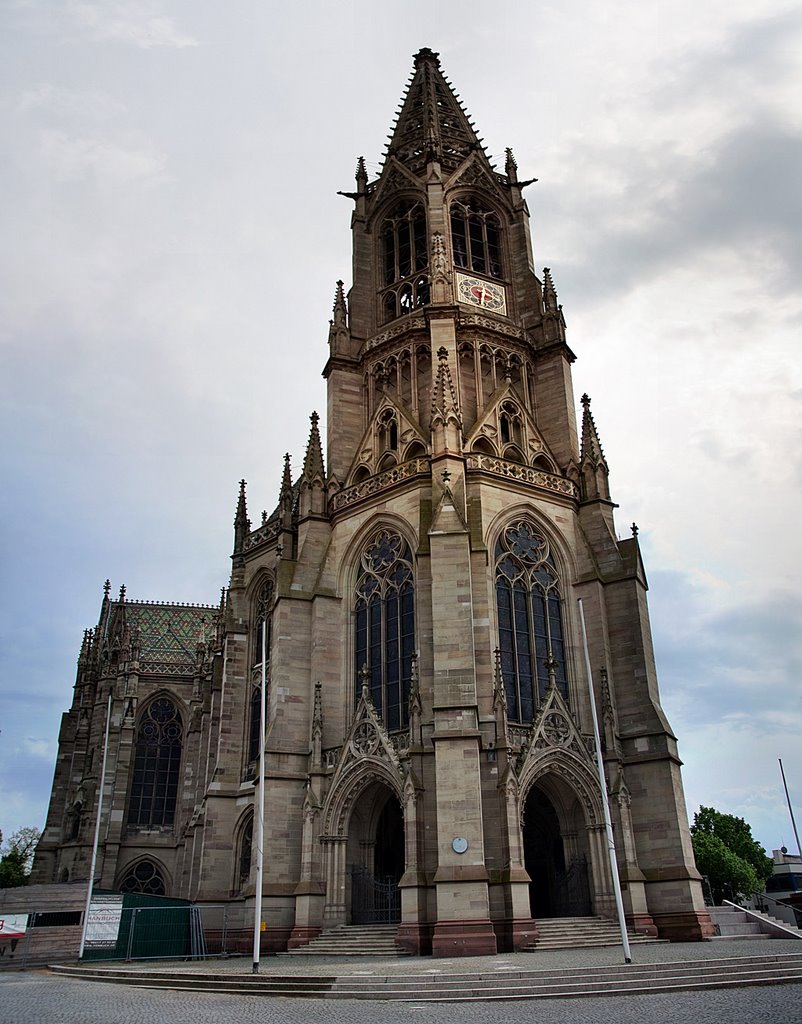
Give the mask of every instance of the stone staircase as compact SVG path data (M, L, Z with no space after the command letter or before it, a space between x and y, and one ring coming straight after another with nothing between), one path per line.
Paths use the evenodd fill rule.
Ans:
M715 940L722 940L738 938L751 939L769 939L770 935L762 931L759 922L750 920L745 911L727 905L707 908L713 923L716 927L716 935L711 938Z
M395 937L398 930L398 924L388 925L342 925L326 930L306 945L279 955L295 956L354 957L391 957L404 956L408 953L396 944Z
M748 912L735 905L729 903L716 907L707 907L711 918L718 931L713 940L741 939L802 938L802 930L767 913L753 910Z
M438 973L391 975L313 975L306 971L299 975L256 975L216 972L210 963L205 971L157 970L80 966L54 966L49 969L56 974L80 979L171 990L276 997L287 997L422 1002L508 1001L610 995L631 995L757 985L802 984L802 953L755 956L565 969L511 970L505 967L504 973L486 968L475 973L460 973L452 969Z
M522 951L539 951L547 949L567 949L621 945L621 933L617 921L599 917L570 917L568 918L541 918L537 919L538 938L532 943L522 948ZM630 944L655 943L665 941L638 934L629 928L628 935Z

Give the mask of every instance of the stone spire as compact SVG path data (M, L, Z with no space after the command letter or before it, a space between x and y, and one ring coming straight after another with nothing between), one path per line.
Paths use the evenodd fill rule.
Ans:
M415 66L391 133L385 156L385 168L390 157L394 157L415 174L420 175L430 160L455 170L471 152L478 150L483 154L489 168L489 161L473 125L454 91L440 69L439 55L428 48L423 48L414 56Z
M456 453L461 452L462 436L462 422L458 398L449 366L447 348L442 347L437 351L438 361L432 392L432 406L431 421L433 454L447 450Z
M347 309L342 280L338 280L336 284L335 298L333 308L333 324L338 327L341 326L346 326L347 316Z
M246 495L246 482L243 478L240 482L238 499L234 523L235 534L234 543L234 553L240 553L243 549L244 541L251 528L251 524L247 514Z
M543 300L545 311L553 313L559 311L558 299L551 272L549 268L544 268L543 275Z
M289 453L285 453L284 458L283 470L279 498L279 509L282 525L289 525L291 521L292 509L292 484L290 458Z
M355 174L355 178L357 186L357 195L363 195L366 191L367 187L368 177L365 161L363 156L359 156Z
M300 514L302 518L312 514L320 515L326 513L326 494L325 490L326 482L321 442L318 426L319 418L318 412L313 412L310 417L311 427L304 462L300 486Z
M580 464L583 498L587 500L597 499L610 500L608 477L609 471L593 416L590 409L590 397L583 393L582 399L583 413Z
M313 412L310 416L311 427L305 457L303 469L303 476L310 481L316 477L325 480L325 474L321 442L318 425L320 420L317 412Z
M350 334L347 323L347 306L343 288L343 283L340 279L336 284L335 297L333 307L333 316L329 323L329 342L330 356L335 358L344 356L348 357L351 353Z

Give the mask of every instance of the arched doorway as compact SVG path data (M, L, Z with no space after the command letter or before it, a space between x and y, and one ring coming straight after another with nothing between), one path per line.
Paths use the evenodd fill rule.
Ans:
M351 817L348 840L348 870L350 885L350 919L352 924L369 924L392 923L400 921L401 905L399 883L405 868L404 826L402 810L397 797L386 785L377 782L368 787L361 795Z
M530 790L524 806L523 842L525 866L530 877L530 911L533 918L586 916L592 913L589 878L588 854L585 837L581 811L574 800L567 810L564 801L535 784Z

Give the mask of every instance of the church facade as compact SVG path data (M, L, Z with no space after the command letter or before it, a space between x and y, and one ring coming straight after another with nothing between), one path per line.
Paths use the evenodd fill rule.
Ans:
M265 950L297 947L336 924L396 921L398 942L413 952L452 955L514 950L536 938L539 918L615 914L577 601L584 609L626 915L632 928L683 941L712 934L690 843L675 737L661 708L651 642L644 571L636 535L617 540L605 457L586 395L577 424L565 324L550 272L535 273L522 182L510 149L502 174L493 167L433 51L418 52L378 179L371 182L360 157L353 193L353 284L347 295L339 282L328 336L326 457L314 413L304 463L294 476L287 456L277 509L254 527L248 516L245 483L239 486L230 583L217 606L132 601L105 588L97 626L84 635L71 709L63 717L52 798L32 881L51 882L88 878L109 695L110 737L97 876L102 887L253 907L257 857L255 819L263 679L266 701L263 906Z

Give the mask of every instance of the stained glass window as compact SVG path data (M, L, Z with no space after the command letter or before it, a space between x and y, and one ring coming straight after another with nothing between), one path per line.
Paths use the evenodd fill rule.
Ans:
M241 890L247 885L250 875L252 859L253 831L253 826L254 822L253 815L251 815L240 834L240 845L238 863L238 889Z
M126 893L135 893L159 896L166 895L165 883L157 866L150 861L144 860L136 864L126 875L119 887L120 891Z
M274 585L272 580L267 580L260 589L254 605L253 622L252 686L249 713L248 740L248 761L252 762L259 757L261 714L261 689L263 648L265 661L264 675L269 684L272 637L272 609Z
M160 697L150 703L142 716L137 736L132 784L129 802L128 821L129 825L145 828L172 826L174 822L180 773L183 727L176 706L168 697Z
M362 691L363 669L367 668L367 681L374 706L389 730L401 729L407 724L410 683L415 646L414 601L414 579L411 553L408 545L397 533L384 529L375 535L362 553L355 593L355 689L357 701Z
M495 552L496 593L502 674L506 693L509 719L523 723L531 722L549 684L549 672L553 670L556 687L567 700L567 690L560 582L547 540L534 525L526 520L520 520L506 527L497 542Z

